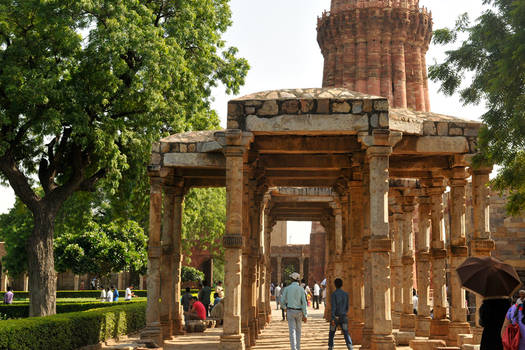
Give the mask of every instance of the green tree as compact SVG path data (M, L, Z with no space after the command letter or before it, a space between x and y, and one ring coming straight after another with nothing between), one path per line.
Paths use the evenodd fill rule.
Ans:
M188 282L199 281L199 282L203 281L205 276L203 272L193 267L189 266L182 266L181 275L181 281L184 282Z
M525 208L525 2L516 0L483 0L482 4L488 6L481 17L472 25L466 14L460 17L453 29L442 29L434 31L434 44L448 44L456 42L465 33L466 38L457 49L447 51L445 61L430 67L430 76L432 80L440 82L442 91L448 95L458 92L465 104L478 104L483 100L489 110L481 117L485 125L480 132L480 156L475 160L477 164L498 164L503 167L492 183L495 189L509 192L508 210L515 215ZM466 73L474 74L472 80L466 87L462 85Z
M218 124L217 115L209 109L211 88L221 81L229 92L236 92L243 82L248 66L245 60L236 57L236 48L226 48L221 36L230 24L230 11L227 0L162 0L83 1L61 0L44 1L34 0L18 1L0 0L0 173L33 215L34 226L26 245L31 296L30 316L55 314L56 279L53 252L53 235L55 219L63 203L77 191L92 191L101 186L123 199L128 188L118 187L126 171L142 172L152 143L162 135L188 130L208 128ZM43 191L42 195L35 191L35 180Z

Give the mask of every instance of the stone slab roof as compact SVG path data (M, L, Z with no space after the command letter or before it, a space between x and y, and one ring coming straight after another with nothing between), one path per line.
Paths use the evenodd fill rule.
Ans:
M358 100L367 99L384 99L383 97L375 96L352 91L342 88L306 88L304 89L291 89L271 90L258 92L237 98L231 101L263 100L279 100L302 99L360 99Z

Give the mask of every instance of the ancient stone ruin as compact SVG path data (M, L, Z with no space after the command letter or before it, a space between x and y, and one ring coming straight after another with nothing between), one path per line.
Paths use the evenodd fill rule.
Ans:
M410 344L415 349L428 348L429 344L456 346L476 341L481 329L468 324L464 290L453 272L447 282L446 269L452 271L469 255L479 256L490 255L494 247L489 224L488 168L471 168L471 160L476 151L479 123L430 112L425 59L431 34L431 16L427 10L419 8L418 0L333 0L331 12L323 14L318 23L319 41L325 60L323 88L293 89L259 92L231 100L228 105L227 129L220 131L198 131L169 136L154 146L149 171L151 186L147 327L141 336L159 342L182 332L180 293L182 201L187 188L225 186L227 193L227 223L223 243L225 250L225 312L221 349L244 349L255 344L260 330L269 322L271 269L270 259L271 231L277 221L320 221L327 233L325 271L328 282L341 276L351 296L351 308L348 314L352 339L364 349L391 350L398 344ZM472 232L468 241L465 224L467 180L472 179ZM444 194L448 186L450 190L448 233L444 231ZM415 284L419 294L418 315L414 315L411 294ZM446 286L451 297L447 306ZM418 220L414 231L413 219L417 214Z

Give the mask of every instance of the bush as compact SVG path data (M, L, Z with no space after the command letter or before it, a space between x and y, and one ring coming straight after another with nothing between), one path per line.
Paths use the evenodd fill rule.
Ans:
M101 290L88 290L70 291L62 290L57 292L57 299L60 298L100 298ZM14 291L14 299L25 299L29 298L29 292L19 291ZM147 297L147 290L133 290L134 294L139 297ZM119 295L124 296L125 291L119 290ZM0 292L0 298L4 299L3 298L5 292Z
M96 309L80 312L67 313L45 317L36 317L17 320L0 321L0 350L29 350L50 349L73 350L83 346L96 344L102 341L124 334L128 334L137 331L145 326L145 316L146 302L137 302Z
M125 301L114 303L103 303L98 301L96 302L85 302L77 303L79 302L57 303L56 308L57 314L83 311L98 308L104 308L119 305L125 305L130 303L130 301ZM0 314L9 319L24 318L29 317L29 303L19 303L17 304L0 304ZM134 302L144 302L142 301L131 301Z
M187 266L182 266L181 277L181 281L183 282L196 281L203 281L205 276L203 272L195 268Z

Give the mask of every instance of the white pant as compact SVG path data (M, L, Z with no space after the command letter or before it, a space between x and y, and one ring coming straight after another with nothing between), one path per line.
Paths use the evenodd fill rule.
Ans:
M287 316L289 328L289 336L290 340L291 350L300 350L301 336L301 332L303 313L301 310L297 310L287 309Z

